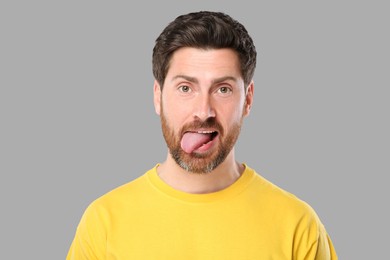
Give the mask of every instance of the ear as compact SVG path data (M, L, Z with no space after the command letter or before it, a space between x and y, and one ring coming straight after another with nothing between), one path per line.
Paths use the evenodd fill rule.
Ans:
M250 84L248 86L246 90L245 102L244 111L244 116L248 116L250 112L253 103L254 89L254 84L253 79Z
M154 82L154 102L155 112L159 115L160 115L161 105L161 88L156 79Z

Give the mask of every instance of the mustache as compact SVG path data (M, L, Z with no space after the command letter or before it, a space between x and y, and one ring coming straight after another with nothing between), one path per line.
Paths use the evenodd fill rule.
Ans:
M221 125L215 118L211 117L203 121L202 121L198 119L194 120L194 121L187 124L182 127L180 134L183 136L185 132L192 131L198 129L205 129L210 128L215 129L217 130L219 134L223 134L223 128Z

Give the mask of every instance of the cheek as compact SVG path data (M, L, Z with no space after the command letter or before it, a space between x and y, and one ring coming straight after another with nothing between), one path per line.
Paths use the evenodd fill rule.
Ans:
M221 116L226 120L228 124L233 124L237 122L238 121L240 121L243 116L244 112L244 101L239 101L239 100L235 102L237 103L225 104L223 105L220 110Z
M228 119L227 123L230 125L232 125L236 124L242 120L243 116L243 110L241 109L236 109L234 110L228 115Z
M178 102L174 102L168 101L170 102L162 102L161 105L161 110L169 125L171 127L174 129L179 129L187 121L191 119L191 118L188 111L190 106L187 105L185 106L180 105Z

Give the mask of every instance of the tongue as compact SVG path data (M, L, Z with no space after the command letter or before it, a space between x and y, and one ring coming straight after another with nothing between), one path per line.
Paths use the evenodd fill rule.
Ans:
M192 152L211 140L211 134L205 134L190 132L188 132L184 134L182 139L181 142L181 146L183 150L187 153L192 153Z

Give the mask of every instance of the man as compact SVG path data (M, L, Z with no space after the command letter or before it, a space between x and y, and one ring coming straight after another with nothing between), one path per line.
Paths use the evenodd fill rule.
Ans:
M234 148L243 120L249 113L253 102L254 84L252 80L256 63L256 51L252 40L243 26L226 14L213 12L198 12L180 16L165 28L157 40L153 51L154 101L156 113L160 115L163 134L168 147L167 159L135 180L112 191L93 202L85 211L66 259L214 259L337 259L333 246L321 222L310 206L264 179L248 166L235 160Z

